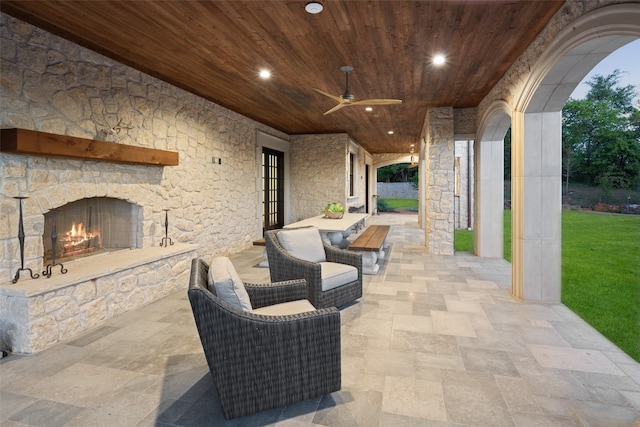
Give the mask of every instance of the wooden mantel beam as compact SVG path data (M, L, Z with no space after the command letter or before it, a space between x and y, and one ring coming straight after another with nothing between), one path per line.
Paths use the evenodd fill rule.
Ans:
M88 160L135 164L166 166L175 166L179 164L179 153L175 152L128 145L105 141L94 140L76 137L53 134L37 131L12 128L10 129L1 129L0 140L0 153L37 155L72 158Z

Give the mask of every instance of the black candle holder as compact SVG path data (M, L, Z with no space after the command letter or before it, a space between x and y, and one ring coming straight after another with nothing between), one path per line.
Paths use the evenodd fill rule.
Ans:
M28 198L23 196L18 196L14 198L19 200L19 220L18 237L20 250L21 268L17 270L16 274L12 282L14 285L19 280L21 271L29 271L31 279L35 279L39 277L39 274L34 274L32 270L24 267L24 247L25 237L23 219L23 211L22 200Z
M163 246L168 247L169 244L174 245L173 241L168 236L168 211L171 209L163 209L165 212L165 224L164 222L165 228L165 237L162 238L160 246Z
M64 267L62 263L56 263L56 246L57 242L56 219L56 215L54 211L53 215L52 222L51 245L52 243L52 262L46 266L46 269L41 273L48 278L50 278L52 274L53 267L57 266L61 266L61 273L66 274L68 270Z

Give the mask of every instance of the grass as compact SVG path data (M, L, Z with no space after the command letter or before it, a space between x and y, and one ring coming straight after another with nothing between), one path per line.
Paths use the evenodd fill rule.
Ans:
M562 302L634 359L640 362L640 216L603 214L591 212L562 211ZM473 251L473 231L456 230L455 235L455 251ZM504 258L511 262L511 211L505 210L504 221Z
M454 241L454 250L460 252L473 252L473 230L459 229L455 230ZM503 236L504 240L503 244L504 250L504 258L511 263L511 210L504 210L504 234Z
M402 210L413 211L417 212L418 206L418 199L385 198L380 198L379 202L386 205L388 211L398 210Z
M562 302L636 360L640 360L640 217L636 216L601 214L590 212L564 211L562 221L563 228L562 237Z

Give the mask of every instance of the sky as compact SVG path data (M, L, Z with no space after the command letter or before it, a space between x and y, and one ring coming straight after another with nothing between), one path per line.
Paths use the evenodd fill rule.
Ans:
M591 87L586 84L593 76L598 75L606 76L612 73L616 69L621 70L621 76L619 84L622 86L633 85L638 95L635 100L640 100L640 38L620 48L601 61L583 80L576 88L570 97L577 99L583 99Z

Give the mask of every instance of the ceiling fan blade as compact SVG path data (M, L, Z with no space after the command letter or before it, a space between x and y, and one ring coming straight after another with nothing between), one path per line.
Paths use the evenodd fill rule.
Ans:
M343 95L337 96L331 94L315 88L313 90L323 95L332 99L339 104L322 114L325 115L329 114L348 106L357 105L363 105L367 106L374 105L383 105L398 104L402 103L402 100L396 99L377 99L355 100L353 95L349 92L349 87L348 82L349 74L354 68L350 66L344 66L340 68L345 74L345 91Z
M338 96L333 95L315 88L313 88L313 90L325 96L330 98L339 103L340 103L344 100Z
M366 99L368 100L364 100L352 101L351 104L354 105L385 105L398 104L402 103L402 100L394 99Z
M331 109L322 114L325 115L326 115L336 111L346 106L353 105L347 102L341 102L341 103L337 105Z

